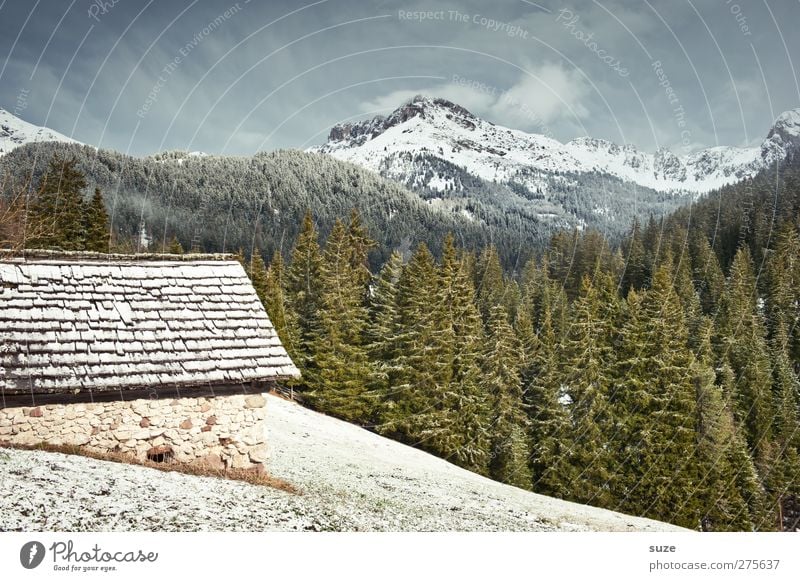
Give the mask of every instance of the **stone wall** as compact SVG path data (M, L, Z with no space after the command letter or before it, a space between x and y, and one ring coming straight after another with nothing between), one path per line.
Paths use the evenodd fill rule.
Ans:
M214 468L248 468L263 469L267 451L265 437L265 398L259 394L193 398L159 399L49 405L0 409L0 442L23 445L42 443L57 445L78 445L95 452L117 451L134 455L139 459L172 460L185 463L203 462Z

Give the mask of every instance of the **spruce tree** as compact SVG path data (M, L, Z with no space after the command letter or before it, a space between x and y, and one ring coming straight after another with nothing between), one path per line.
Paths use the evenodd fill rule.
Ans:
M370 393L374 403L373 408L377 419L383 415L383 405L387 401L392 373L396 371L396 357L398 353L399 314L398 303L398 285L403 266L402 256L395 250L379 273L369 301L369 323L366 330L366 340L369 358L373 363L372 369L373 375L370 384Z
M780 327L786 335L786 348L792 360L800 362L800 333L797 326L800 321L800 236L795 225L791 222L787 222L778 233L774 251L770 253L766 271L766 315L771 337L775 337Z
M294 361L302 372L310 368L315 363L311 360L310 343L319 330L318 311L320 305L322 258L318 240L318 234L310 210L305 214L299 235L293 249L291 262L286 275L287 307L287 338L294 355Z
M109 219L106 210L102 194L99 188L95 188L93 196L91 200L86 206L84 230L85 230L85 250L104 253L109 252L109 242L110 232Z
M436 443L428 432L428 424L443 414L441 410L444 386L449 383L452 370L451 362L445 360L446 348L441 339L442 321L437 318L434 302L439 292L439 283L435 261L426 245L420 244L403 270L397 285L397 335L394 361L388 375L388 387L379 431L397 438L407 443L418 443L425 433L430 436L421 446L434 452Z
M725 278L718 259L705 235L699 229L693 231L690 237L690 250L692 266L692 276L697 285L703 314L715 314L719 306L719 301L725 286Z
M542 318L538 333L533 333L532 325L529 330L528 316L523 312L518 316L517 327L521 342L521 352L524 356L521 375L525 408L528 413L529 438L531 447L530 464L532 475L532 487L534 491L563 498L568 496L567 483L558 468L559 463L568 448L565 438L568 419L565 407L561 401L557 338L552 325L549 300L542 305Z
M185 253L183 247L179 241L176 236L173 235L167 250L168 253L178 255Z
M285 267L282 254L277 249L273 255L272 259L266 273L266 278L264 286L264 305L277 334L283 344L291 354L292 346L287 333L286 300L284 290L285 280Z
M486 390L481 372L481 357L484 339L481 317L476 302L476 291L466 260L458 255L452 234L448 234L444 242L441 268L439 269L440 293L435 300L437 310L441 313L443 337L447 343L447 358L452 364L450 393L453 397L453 432L460 435L453 440L451 456L457 463L482 473L487 470L489 453L488 426L490 410L490 397Z
M487 327L491 316L491 309L496 305L504 303L505 295L505 283L502 269L496 248L489 245L481 254L477 262L475 286L477 290L478 302L480 310L484 323Z
M260 254L256 253L252 255L247 271L249 277L258 297L262 304L266 306L268 300L267 287L267 268L263 259Z
M365 302L366 290L359 270L366 267L355 258L361 250L342 222L337 220L327 241L320 272L321 291L316 316L319 323L312 335L308 345L309 357L314 363L306 372L307 398L318 410L352 422L365 423L371 416L370 401L367 392L370 381L373 375L364 342L368 315Z
M625 510L644 516L665 520L692 528L699 526L702 509L696 501L686 501L686 491L694 489L700 479L695 450L696 397L692 374L693 358L688 346L688 334L679 299L671 282L672 266L667 259L655 272L651 289L645 292L639 305L629 303L628 322L623 332L624 347L618 375L627 424L621 463L626 482L620 505Z
M496 305L491 312L484 356L483 373L484 377L483 384L491 399L492 408L491 417L491 458L489 468L491 477L496 480L522 488L531 488L531 475L528 463L530 452L528 436L528 422L523 407L521 378L519 372L520 361L519 357L520 347L502 305Z
M699 330L697 355L692 371L697 403L697 418L696 422L697 442L696 458L700 469L701 480L684 502L698 501L701 506L700 527L705 531L744 531L754 529L746 498L752 495L752 491L740 489L738 482L742 479L736 471L742 469L755 480L755 469L753 465L735 467L736 458L747 458L747 451L743 440L737 431L732 411L717 380L714 368L714 356L711 344L713 325L709 319L704 319Z
M32 206L30 218L32 231L39 233L37 237L30 239L26 245L30 248L58 248L64 250L82 250L85 246L83 190L86 186L85 176L77 169L77 161L73 158L67 162L56 155L50 162L41 184L37 198Z
M604 342L608 334L600 314L600 303L597 291L588 276L584 276L579 295L572 308L559 359L561 363L560 375L565 386L565 396L569 401L570 425L565 438L570 443L563 460L556 467L566 475L572 499L602 507L609 506L612 501L609 493L613 467L609 446L611 419L608 398L611 383L608 362L613 361L611 347Z
M747 440L759 470L763 472L768 463L768 449L771 437L771 428L774 409L771 390L772 378L763 315L758 306L758 295L749 251L745 246L737 252L732 263L728 282L723 297L718 329L719 336L718 349L730 362L736 378L734 385L737 417L745 427Z
M800 383L794 371L788 350L788 334L783 324L779 322L772 347L774 390L777 400L774 428L775 441L773 447L772 460L767 468L765 483L770 498L769 503L779 530L791 530L792 525L796 525L800 516L797 508L800 494Z

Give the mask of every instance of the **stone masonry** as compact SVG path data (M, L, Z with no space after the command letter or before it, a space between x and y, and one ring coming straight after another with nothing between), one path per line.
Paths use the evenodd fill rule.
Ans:
M0 441L18 445L34 445L40 443L81 446L93 452L120 452L130 454L141 460L172 461L184 463L203 463L213 468L250 468L262 470L267 457L267 447L265 439L265 399L262 394L170 399L138 399L126 401L48 405L29 407L0 408Z

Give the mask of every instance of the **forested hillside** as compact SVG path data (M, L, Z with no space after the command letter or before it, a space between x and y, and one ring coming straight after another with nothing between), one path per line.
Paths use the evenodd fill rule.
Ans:
M494 243L507 267L522 264L562 223L508 214L472 201L465 216L466 202L430 205L399 185L353 165L323 155L291 151L265 152L252 157L196 156L181 152L164 153L151 157L139 158L86 146L51 143L25 145L0 158L0 186L6 197L21 188L37 188L53 156L76 161L76 169L85 175L88 193L97 187L104 195L116 242L120 245L133 241L133 250L143 250L141 241L150 241L152 251L166 247L174 237L184 248L207 252L234 251L240 249L249 257L253 249L267 257L280 247L287 254L298 234L304 211L313 209L315 222L323 234L330 232L335 218L357 208L371 236L380 243L370 252L370 264L376 269L396 249L406 256L417 242L424 241L438 257L446 232L457 232L460 247L475 249Z

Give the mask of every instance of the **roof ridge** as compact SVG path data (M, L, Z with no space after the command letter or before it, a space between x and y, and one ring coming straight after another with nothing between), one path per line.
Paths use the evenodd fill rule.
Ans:
M72 251L37 249L20 250L0 249L0 261L10 260L23 261L30 259L62 260L72 262L88 261L109 262L143 262L156 261L163 262L167 261L182 262L209 261L226 261L237 260L237 255L232 253L190 253L184 254L150 253L127 254L91 252L87 251Z

